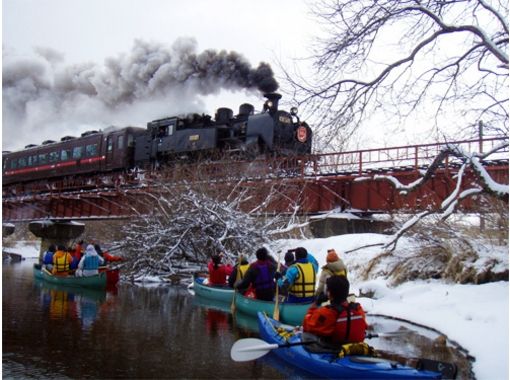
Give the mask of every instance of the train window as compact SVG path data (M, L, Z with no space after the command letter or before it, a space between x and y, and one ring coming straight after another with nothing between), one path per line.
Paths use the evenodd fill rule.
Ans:
M124 136L122 135L117 137L117 149L123 149L124 147Z
M27 164L28 166L32 166L32 156L28 156L30 157L27 157Z
M54 152L50 152L49 155L49 162L57 162L59 159L59 152L55 152L57 151Z
M31 161L32 165L37 165L38 163L38 157L37 155L33 155L32 157L31 155Z
M97 155L97 144L89 144L91 145L87 145L85 149L85 153L86 157L92 157Z
M16 169L17 167L17 161L16 159L12 159L11 162L11 166L10 164L11 169Z
M43 164L47 163L47 155L45 154L40 154L39 157L39 163L42 164Z
M22 168L27 166L27 161L25 157L21 157L23 158L19 158L18 163L19 167Z
M113 139L110 135L107 139L107 152L112 152L113 150Z
M61 151L61 154L60 159L63 161L68 160L72 158L72 151L70 149L66 150L65 149Z
M82 156L83 148L82 146L78 146L73 148L73 153L72 158L75 159L80 159Z
M132 134L128 134L127 139L127 143L128 147L130 147L134 146L134 138Z

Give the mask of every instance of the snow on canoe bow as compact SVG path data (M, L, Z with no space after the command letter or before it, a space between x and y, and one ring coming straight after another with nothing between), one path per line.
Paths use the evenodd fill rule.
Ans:
M233 289L227 286L209 286L203 283L206 278L200 277L195 277L194 280L193 289L196 295L209 299L222 302L228 303L232 302L234 291Z
M43 268L38 264L34 264L34 268L33 269L35 278L40 279L52 284L61 285L72 287L82 287L98 289L105 289L107 284L107 276L106 272L99 273L98 275L85 277L76 277L72 275L62 276L56 276L52 274L47 270Z
M438 372L418 370L392 361L379 358L360 356L348 356L341 358L332 353L314 353L307 351L304 345L295 345L273 350L275 354L287 362L317 377L326 378L367 379L441 379L441 374ZM301 341L301 333L291 334L287 339L279 334L279 329L285 332L285 326L262 313L258 313L259 332L262 339L271 344L278 344L295 343Z
M263 312L269 315L273 315L275 304L275 302L258 300L253 298L246 297L237 293L235 302L237 311L256 317L258 312ZM280 320L288 324L295 325L301 325L305 315L312 303L293 303L279 302Z

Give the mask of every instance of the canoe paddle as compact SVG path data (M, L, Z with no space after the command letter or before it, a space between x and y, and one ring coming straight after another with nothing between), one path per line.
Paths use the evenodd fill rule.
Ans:
M279 292L278 281L276 278L275 283L276 283L275 296L275 301L273 315L273 319L277 321L279 321L280 318L279 313L280 315L279 304ZM281 258L281 252L279 252L278 255L278 261L277 265L276 272L279 272L281 264L280 260Z
M240 278L240 272L241 258L241 254L239 253L237 266L236 273L236 281L234 281L233 285L234 291L231 306L231 312L235 317L236 309L236 305L235 305L237 289L236 291L236 282L239 282Z

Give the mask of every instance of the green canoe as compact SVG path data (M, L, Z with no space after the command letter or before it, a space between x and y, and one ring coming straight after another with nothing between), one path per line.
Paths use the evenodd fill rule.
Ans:
M33 272L36 279L40 279L52 284L73 287L81 287L97 289L105 289L107 282L107 277L106 272L99 273L98 275L85 277L76 277L72 275L60 276L56 276L52 274L44 268L42 268L40 264L34 264Z
M232 288L225 286L210 286L203 284L205 278L201 277L194 277L193 289L196 295L202 297L213 300L227 303L231 303L233 299L234 290Z
M274 312L275 303L270 301L264 301L246 297L238 293L237 292L235 303L237 311L256 317L258 312L262 312L272 316ZM291 303L279 302L280 321L292 325L302 325L303 320L306 313L312 303Z

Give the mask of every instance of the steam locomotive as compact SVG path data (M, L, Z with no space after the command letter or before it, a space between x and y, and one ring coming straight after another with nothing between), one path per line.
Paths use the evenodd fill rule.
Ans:
M81 134L81 137L65 136L58 141L46 140L40 145L28 145L22 150L14 152L3 152L3 186L19 184L67 177L86 176L124 171L135 168L147 169L184 159L197 159L235 154L245 158L252 158L261 154L277 156L303 156L311 153L312 131L305 122L300 121L295 108L288 112L277 109L281 95L276 93L265 94L267 99L264 104L262 113L255 113L253 105L245 103L240 106L238 114L234 116L230 108L218 108L214 118L208 115L191 114L184 117L170 117L148 122L146 129L131 126L116 130L108 128L104 131L89 131Z

